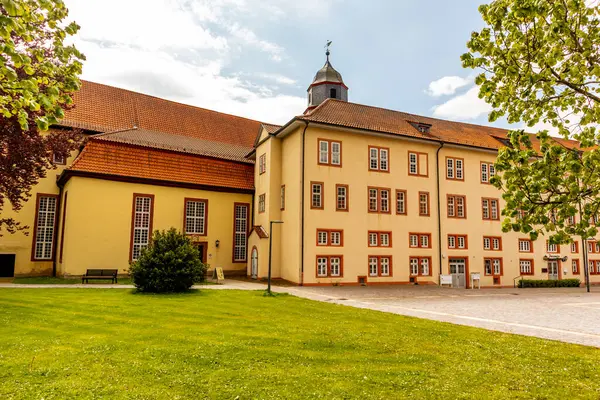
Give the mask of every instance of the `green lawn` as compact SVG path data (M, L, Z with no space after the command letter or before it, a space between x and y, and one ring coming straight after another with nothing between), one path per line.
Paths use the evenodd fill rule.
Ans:
M598 399L600 395L600 350L592 348L512 335L306 300L289 296L263 297L261 292L203 290L181 295L144 295L125 289L0 289L0 399L125 399L199 399L203 398L244 399L296 399L493 398L581 398Z
M81 278L42 277L18 277L12 279L12 283L17 284L81 284ZM128 277L119 277L117 284L124 285L133 285L132 279ZM110 284L112 283L110 279L105 280L92 280L86 285L103 284ZM208 281L197 283L199 285L206 285L217 284L213 281L208 280Z

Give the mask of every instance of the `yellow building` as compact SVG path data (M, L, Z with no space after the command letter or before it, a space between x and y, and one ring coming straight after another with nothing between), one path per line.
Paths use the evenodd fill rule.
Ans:
M266 278L271 249L273 277L304 285L440 284L441 276L453 275L454 283L469 288L471 273L479 273L482 287L511 287L518 276L545 279L583 278L583 250L589 250L592 283L600 283L600 248L595 241L564 246L548 246L543 238L533 243L519 233L501 233L500 211L503 205L500 192L489 183L497 153L506 141L506 130L430 118L348 102L348 88L328 60L308 88L308 109L282 126L263 123L85 81L60 129L81 129L89 138L80 151L67 160L56 160L57 167L34 188L33 195L17 215L7 207L3 212L31 226L29 237L20 233L0 238L0 276L46 275L77 276L89 268L118 268L123 275L149 241L152 230L176 227L190 236L199 247L204 261L212 267L222 266L226 273Z

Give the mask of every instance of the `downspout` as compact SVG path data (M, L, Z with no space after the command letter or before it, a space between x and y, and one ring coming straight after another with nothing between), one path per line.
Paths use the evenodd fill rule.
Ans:
M301 249L300 270L299 285L303 287L304 267L304 253L305 231L305 206L304 202L305 196L305 183L304 185L305 177L305 134L308 127L309 123L308 121L304 121L305 125L304 129L302 133L302 147L301 170Z
M63 196L63 191L64 185L58 184L59 188L59 194L58 201L55 219L55 224L53 233L54 237L53 257L52 272L52 276L56 277L57 268L58 240L58 232L59 232L58 228L61 221L62 216L61 212L62 208ZM62 247L62 242L60 244Z
M439 270L439 274L442 275L442 244L441 221L441 207L440 184L440 168L439 155L440 151L444 146L444 142L439 142L440 146L436 152L436 171L437 193L437 219L438 243L438 250Z

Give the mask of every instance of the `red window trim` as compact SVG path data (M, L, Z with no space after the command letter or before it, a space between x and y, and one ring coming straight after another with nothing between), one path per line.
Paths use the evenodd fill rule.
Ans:
M588 269L590 265L592 267L589 272L590 275L600 275L600 260L588 260Z
M321 138L317 138L317 157L318 165L334 167L342 168L342 140L336 140ZM340 164L332 164L331 159L332 161L332 143L339 143L340 147ZM323 164L320 160L320 142L328 142L328 162Z
M261 214L265 212L266 212L266 193L261 193L263 194L259 194L258 199L258 213ZM261 198L265 199L264 200L263 204L265 205L264 210L261 211L261 207L260 206L261 202Z
M61 207L59 195L55 194L37 193L36 198L36 208L34 220L34 226L32 242L31 261L47 262L51 262L55 260L54 253L54 249L56 245L56 239L58 226L57 222L58 222L57 218L58 216L60 207ZM54 220L54 224L52 242L51 257L47 259L39 259L35 257L36 242L38 219L39 215L39 203L41 197L51 197L56 198L56 206Z
M494 167L494 163L492 162L485 162L481 161L480 164L480 171L479 169L480 177L480 183L483 184L491 184L490 181L490 180L492 176L490 174L490 165ZM483 181L481 173L481 165L482 165L486 163L487 167L488 181L486 182Z
M409 232L408 237L408 247L413 249L416 248L420 248L431 249L432 247L431 237L432 237L431 233L415 232ZM417 237L418 243L417 247L412 247L410 243L410 239L412 235L416 235ZM421 237L423 236L427 236L428 238L428 246L424 248L421 244Z
M392 248L392 231L379 231L369 230L368 233L367 237L367 241L368 247L373 248ZM382 246L381 243L381 237L380 239L381 234L388 234L389 238L389 245L387 246ZM370 240L370 235L372 234L377 234L378 239L377 244L376 246L371 245Z
M316 231L316 246L319 247L333 247L337 248L345 246L344 245L344 230L342 229L331 229L317 228ZM332 245L331 242L331 233L334 232L339 232L340 234L340 245ZM326 232L327 234L327 244L323 245L324 244L319 244L319 232Z
M401 189L396 189L395 192L395 203L396 215L407 215L408 205L407 194L407 190ZM397 205L398 199L397 201L397 196L399 192L405 193L404 194L404 212L402 213L398 213L398 209Z
M208 199L194 198L188 198L184 198L183 222L183 232L188 236L198 237L203 236L207 236L208 230ZM188 201L203 202L205 205L205 211L204 226L203 228L204 234L200 234L194 233L189 234L186 232L187 220L187 205Z
M266 153L264 153L259 156L259 175L266 173Z
M421 276L432 276L432 257L430 256L409 256L409 266L408 264L409 271L409 275L410 277ZM429 261L429 274L427 275L423 275L421 271L421 259L428 259ZM418 261L418 274L416 275L412 275L411 273L410 260L412 259L417 259Z
M486 251L502 251L503 245L501 236L483 236L482 242L483 250ZM490 239L490 249L485 249L485 247L483 243L487 237L488 238ZM499 241L499 249L493 249L493 239L498 239Z
M407 157L408 166L408 170L407 171L409 176L418 177L422 177L426 178L429 177L428 153L424 152L420 152L411 150L408 150ZM417 173L413 175L410 171L410 153L418 155L417 156ZM421 174L421 170L420 155L425 155L425 168L426 172L425 174Z
M390 173L390 148L388 147L375 146L369 145L368 148L368 170L370 171L386 173ZM380 150L387 150L388 156L387 163L388 161L387 170L384 170L380 169L381 164L380 163ZM371 149L377 149L377 168L371 168L371 154L370 156Z
M523 238L519 238L518 241L518 252L521 253L533 253L533 241L529 239ZM521 241L525 241L529 242L529 251L522 251L520 248L520 243Z
M482 197L482 220L499 221L500 219L500 202L498 198L496 198ZM483 214L483 203L487 201L488 203L488 213L489 217L485 218ZM496 218L492 218L492 201L496 201L497 206Z
M391 205L392 199L392 190L389 188L377 187L371 186L367 186L367 207L368 213L379 214L391 214L392 204ZM370 190L377 190L377 210L373 212L370 208ZM381 191L388 191L388 211L381 211Z
M571 270L572 274L576 275L580 275L580 263L579 259L572 259L572 261L575 261L577 266L577 270L575 271L572 270L572 266L571 265Z
M393 257L390 255L369 255L367 259L367 276L373 278L379 277L384 278L389 278L393 277ZM388 258L389 260L389 274L387 275L382 275L381 270L381 258ZM371 275L369 270L370 266L370 259L373 258L377 258L377 275Z
M325 199L324 192L324 182L315 181L311 181L310 184L310 193L309 191L310 199L310 209L320 210L324 210ZM321 206L319 207L314 207L313 204L313 197L312 199L313 193L313 185L320 185L321 187Z
M420 216L424 216L428 217L431 216L431 205L430 207L431 202L430 193L427 191L419 191L418 199L419 215ZM421 209L420 207L421 201L421 196L422 194L426 194L427 196L427 213L425 214L421 213Z
M447 197L446 210L447 218L464 219L467 219L467 206L466 195L448 194L447 193ZM458 198L462 198L463 200L463 204L464 214L462 217L458 216L457 209L458 209L456 199ZM454 214L456 215L452 216L448 215L448 200L451 198L455 199L454 200Z
M151 199L150 217L149 222L149 230L148 245L150 245L152 241L153 231L153 218L155 202L155 195L153 194L133 193L132 207L131 218L130 241L129 254L129 262L133 262L132 258L132 254L134 241L135 216L136 197L150 197Z
M315 275L317 279L328 278L343 278L344 267L343 269L344 264L343 255L334 254L332 255L317 255L315 259ZM327 258L327 276L318 276L318 258ZM331 273L331 258L340 258L340 275L332 276Z
M484 272L484 276L488 276L499 277L503 276L503 257L484 257L484 264L483 268ZM485 271L485 261L488 260L497 260L495 259L500 260L500 274L494 274L493 271L493 264L492 267L492 272L491 274L487 274ZM520 266L519 269L520 271Z
M535 275L534 259L532 258L520 258L519 261L519 271L520 275ZM527 273L524 273L521 271L520 264L521 261L530 261L531 263L531 272Z
M336 211L344 212L348 212L349 210L349 185L345 184L336 184L335 189L335 206ZM338 188L339 188L343 186L346 190L346 208L338 208Z
M546 252L550 254L557 254L561 252L560 249L560 244L556 244L556 251L549 251L548 248L549 242L550 241L546 240Z
M233 211L233 220L232 239L233 237L232 246L232 263L246 263L248 259L248 238L250 230L250 217L251 219L250 210L250 203L234 202ZM246 216L247 214L246 223L246 256L244 260L235 260L235 234L236 222L235 211L237 206L246 206Z
M577 241L575 241L571 244L575 244L576 249L574 253L572 250L571 248L571 254L578 254L580 249L579 248L579 242Z
M447 242L446 240L448 250L467 250L468 248L468 235L466 234L448 234L447 237ZM454 237L455 242L456 246L453 248L449 247L448 240L449 237ZM463 248L458 247L458 238L460 237L464 237L465 247Z
M588 254L596 254L598 253L597 248L597 241L595 240L587 240L586 243L587 247L588 245L587 251L588 249ZM591 251L590 248L590 243L591 245Z
M445 175L447 180L462 181L466 180L465 179L465 165L464 158L448 156L446 156L445 161L445 171L446 171ZM462 162L462 178L456 178L456 160L461 160ZM448 174L448 162L449 158L453 160L453 165L454 177L449 179Z

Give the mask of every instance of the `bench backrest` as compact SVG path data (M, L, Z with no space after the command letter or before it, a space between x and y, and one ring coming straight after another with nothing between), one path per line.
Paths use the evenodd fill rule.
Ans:
M87 276L116 276L118 271L117 269L89 269L85 272Z

